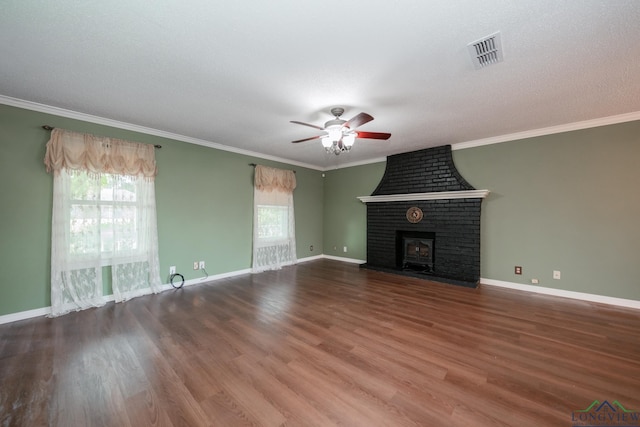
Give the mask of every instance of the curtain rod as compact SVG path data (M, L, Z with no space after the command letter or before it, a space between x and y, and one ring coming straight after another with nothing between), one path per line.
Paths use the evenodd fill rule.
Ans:
M250 163L247 165L251 166L255 168L257 165L256 163ZM296 173L296 170L293 170L293 173Z
M48 131L51 131L55 128L49 125L43 125L42 128ZM162 145L154 144L153 146L157 149L161 149L162 147Z

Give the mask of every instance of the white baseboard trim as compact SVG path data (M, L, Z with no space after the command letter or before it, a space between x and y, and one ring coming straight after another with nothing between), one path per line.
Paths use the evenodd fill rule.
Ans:
M366 261L366 260L355 259L328 255L322 255L322 258L339 261L350 263L362 264L367 262Z
M485 285L507 288L516 290L561 297L612 305L636 309L640 309L640 301L599 295L565 290L515 283L484 278L480 278L480 284Z
M528 285L485 278L481 278L480 283L484 285L507 288L515 290L568 298L636 309L640 309L640 301L571 291ZM48 316L51 312L51 306L23 311L0 316L0 325L42 316ZM229 278L246 274L251 274L251 269L245 269L199 278L186 280L183 287L185 287L212 282L226 278ZM327 259L351 263L361 264L366 263L366 260L347 258L328 255L322 255L315 256L298 259L297 263L307 262L319 259ZM161 285L161 292L168 290L174 289L170 283ZM105 303L114 301L114 295L107 295L103 297ZM138 296L146 295L150 293L143 293ZM175 285L180 285L177 281Z
M45 316L49 315L51 311L51 307L45 307L20 312L18 312L0 316L0 324L4 324L37 317Z
M251 273L250 269L241 270L214 275L212 275L194 279L185 280L182 287L187 287L195 285L208 283L222 279ZM174 289L178 290L170 283L161 285L161 292ZM180 286L181 280L174 280L174 284L177 286Z
M0 324L10 323L37 317L47 316L51 314L51 306L19 312L0 316ZM183 287L185 287L212 282L222 279L251 273L251 269L245 269L241 270L218 274L200 278L185 280ZM177 290L169 283L161 285L160 292L163 292L169 290ZM106 295L101 298L106 303L114 301L114 295ZM132 296L132 298L152 294L151 292L146 290ZM175 285L180 285L180 281L174 281Z
M324 255L315 255L317 256L312 256L304 258L299 259L298 258L297 263L302 263L320 259L324 258Z

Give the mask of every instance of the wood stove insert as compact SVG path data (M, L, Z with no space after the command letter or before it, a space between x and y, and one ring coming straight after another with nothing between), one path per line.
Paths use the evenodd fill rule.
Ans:
M435 233L430 232L400 231L396 231L396 254L397 262L396 264L399 269L416 271L426 273L433 273L434 267Z

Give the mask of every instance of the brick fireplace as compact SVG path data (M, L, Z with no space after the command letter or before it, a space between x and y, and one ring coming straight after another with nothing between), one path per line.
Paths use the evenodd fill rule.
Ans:
M471 287L477 286L480 276L480 219L482 199L488 194L488 190L476 190L459 174L454 165L450 146L443 146L412 152L389 156L383 178L371 196L365 196L358 198L367 204L367 262L362 267Z

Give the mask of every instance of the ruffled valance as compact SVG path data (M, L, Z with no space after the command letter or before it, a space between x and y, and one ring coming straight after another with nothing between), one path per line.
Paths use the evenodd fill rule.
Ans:
M102 137L59 129L52 129L51 137L46 146L45 164L47 172L53 171L56 175L61 169L76 170L84 170L92 174L104 173L135 176L142 176L148 179L154 179L157 174L157 168L155 158L154 146L150 144L143 144L112 138Z
M296 186L296 180L295 173L290 170L285 170L267 167L258 164L255 168L255 172L254 185L258 190L270 192L274 190L283 192L292 193Z

